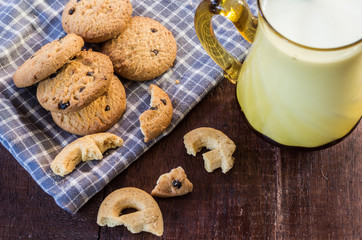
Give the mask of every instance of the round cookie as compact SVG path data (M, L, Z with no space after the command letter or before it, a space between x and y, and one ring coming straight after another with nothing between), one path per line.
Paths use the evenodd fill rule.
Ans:
M62 16L62 25L64 30L68 33L75 33L82 37L85 42L94 43L102 42L117 36L124 30L131 17L133 10L132 6L129 0L70 0L65 7Z
M172 33L168 30L160 23L152 19L145 17L133 17L128 26L119 36L106 42L102 47L102 52L109 56L114 66L115 72L126 79L137 81L141 81L150 80L159 76L169 69L173 64L176 57L177 49L177 45Z
M108 88L113 75L113 66L109 58L102 53L90 51L82 51L56 72L38 84L37 93L37 97L40 104L46 109L52 112L68 113L80 110L101 96Z
M55 72L66 63L69 59L73 57L80 52L84 44L84 42L82 38L74 34L69 34L64 37L58 39L45 45L36 52L33 56L28 59L18 68L13 77L14 84L18 87L27 87L32 85L44 79L50 75Z
M114 75L113 76L108 91L103 95L86 107L79 111L66 114L51 112L51 115L56 124L63 129L68 132L79 135L85 135L105 131L112 127L122 116L126 108L126 96L124 88L120 80Z

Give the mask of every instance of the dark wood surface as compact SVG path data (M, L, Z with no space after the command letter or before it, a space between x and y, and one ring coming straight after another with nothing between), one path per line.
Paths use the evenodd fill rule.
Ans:
M1 162L0 191L1 206L0 223L0 239L151 239L158 238L149 233L132 234L123 227L99 227L96 223L97 212L101 202L112 191L122 187L131 186L140 188L148 192L152 190L159 176L177 166L183 167L194 186L194 192L183 197L166 199L156 199L162 211L164 220L164 232L163 239L361 239L362 223L361 219L362 205L362 152L361 123L350 136L339 144L324 150L304 152L281 149L271 145L254 134L242 119L235 97L235 86L225 80L195 107L170 135L162 139L128 168L114 179L100 192L93 197L78 213L73 215L59 208L50 196L43 192L7 150L0 146ZM183 143L183 135L193 129L202 126L214 127L226 133L237 145L235 166L225 175L219 169L210 174L205 171L201 154L196 157L187 155Z

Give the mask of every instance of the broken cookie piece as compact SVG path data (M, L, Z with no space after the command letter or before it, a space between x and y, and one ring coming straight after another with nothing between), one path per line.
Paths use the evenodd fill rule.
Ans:
M110 148L114 148L119 147L123 145L123 140L119 137L113 134L109 133L97 133L79 138L62 149L52 162L50 166L52 170L55 174L60 176L64 176L70 173L75 169L76 165L82 161L95 160L99 160L103 158L103 153Z
M184 143L188 154L195 156L197 152L198 152L204 147L211 150L203 154L204 166L207 172L212 172L216 169L221 167L223 173L228 172L233 166L234 162L234 158L232 155L237 147L232 140L226 135L222 132L218 130L212 128L206 127L202 127L193 130L187 133L184 137Z
M144 136L144 142L147 142L155 138L161 134L170 124L172 120L173 114L173 109L171 101L167 93L166 93L160 88L152 84L149 86L149 91L151 95L151 108L141 114L139 118L141 131Z
M183 168L182 167L178 167L178 168L173 169L168 173L161 175L157 181L157 184L151 193L152 196L161 197L172 197L184 195L190 192L192 192L193 188L193 187L192 183L188 180Z
M163 219L161 211L157 203L153 198L153 197L146 192L140 189L132 187L127 187L116 190L107 196L102 202L98 212L97 221L97 225L111 227L123 225L132 233L138 233L142 231L146 231L158 236L163 236ZM138 211L126 214L122 214L123 209L134 209Z

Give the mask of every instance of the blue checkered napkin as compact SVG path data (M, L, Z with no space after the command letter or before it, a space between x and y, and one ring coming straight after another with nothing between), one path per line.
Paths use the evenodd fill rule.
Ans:
M119 122L108 131L122 137L125 146L112 151L101 161L91 161L78 165L75 171L63 178L53 174L50 168L50 163L64 146L77 139L75 135L67 133L55 125L49 113L40 106L36 98L36 86L18 89L13 84L12 77L16 69L28 58L43 45L65 35L61 23L61 12L68 0L55 1L51 0L0 0L0 141L11 153L41 187L46 192L52 196L60 207L70 212L74 213L113 178L120 173L163 136L171 132L175 127L196 104L223 78L221 69L212 61L202 48L194 31L193 18L195 10L199 2L184 0L135 0L131 1L134 8L134 15L150 17L160 22L172 31L178 45L178 52L174 67L162 76L154 80L146 82L133 82L122 79L127 95L127 109L125 114ZM143 136L140 130L138 118L140 114L149 108L150 97L147 91L151 83L159 86L169 94L174 107L174 114L172 124L164 134L148 144L143 143ZM249 46L239 35L231 23L220 17L215 18L215 31L223 45L242 59ZM181 83L176 85L176 79Z

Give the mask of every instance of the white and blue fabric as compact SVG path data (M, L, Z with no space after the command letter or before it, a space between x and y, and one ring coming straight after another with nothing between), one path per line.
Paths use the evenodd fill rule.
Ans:
M124 141L124 145L120 148L111 151L100 161L91 161L79 164L72 173L64 177L56 176L50 169L51 162L62 148L79 137L64 131L57 126L52 119L50 113L41 107L36 98L36 86L24 88L18 88L14 85L12 77L17 68L28 58L44 45L65 35L61 22L61 15L67 0L0 0L0 142L26 170L45 192L51 195L60 207L70 212L74 213L116 176L120 173L161 138L170 133L192 108L214 87L223 79L222 70L211 59L202 48L194 29L194 13L200 1L162 0L131 0L134 10L133 15L150 17L160 22L174 34L178 47L177 57L173 67L159 78L146 82L134 82L121 79L126 89L127 101L127 109L122 119L108 131L121 137ZM144 143L138 120L139 115L149 108L150 96L147 92L148 88L151 83L160 87L169 94L174 108L174 113L171 125L163 135L148 143ZM215 19L215 31L220 42L230 51L241 60L245 55L250 45L239 35L232 23L219 16ZM254 2L252 8L254 13L256 9Z

